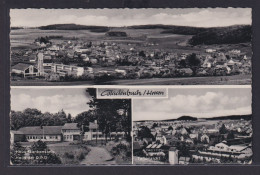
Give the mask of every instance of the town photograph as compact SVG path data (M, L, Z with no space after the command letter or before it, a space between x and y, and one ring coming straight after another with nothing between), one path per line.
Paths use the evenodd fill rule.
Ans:
M152 9L146 9L10 9L11 29L10 33L11 59L10 69L12 86L73 85L198 85L246 85L251 84L252 56L251 8L210 8Z
M10 165L107 165L119 165L132 164L132 144L131 131L132 127L131 120L131 99L114 99L100 100L96 98L96 89L88 88L31 88L11 88L11 95L10 130Z
M133 99L133 164L164 164L177 165L200 164L251 164L253 155L252 148L252 120L251 97L251 88L215 88L169 88L169 92L168 99L147 99L143 100L137 99Z

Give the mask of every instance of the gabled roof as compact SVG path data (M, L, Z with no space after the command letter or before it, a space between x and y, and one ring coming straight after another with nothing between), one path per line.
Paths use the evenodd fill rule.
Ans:
M46 134L47 135L56 135L61 134L61 130L62 126L43 126L42 128L39 126L30 126L28 127L24 127L19 129L18 131L26 135L42 135Z
M79 129L77 125L77 123L67 123L61 128L64 129Z
M12 67L12 69L20 70L24 71L25 70L30 66L32 66L30 64L20 63L17 64Z

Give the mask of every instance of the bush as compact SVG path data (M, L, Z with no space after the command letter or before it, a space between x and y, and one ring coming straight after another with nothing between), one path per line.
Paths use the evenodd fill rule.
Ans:
M78 160L81 161L84 159L85 159L86 153L81 152L80 154L79 152L79 155L77 157Z
M67 158L72 159L74 159L74 155L71 153L65 152L64 156Z

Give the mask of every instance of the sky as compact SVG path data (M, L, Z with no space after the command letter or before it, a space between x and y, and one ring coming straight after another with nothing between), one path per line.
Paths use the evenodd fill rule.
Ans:
M10 9L11 26L20 27L35 27L53 24L59 24L72 23L84 25L111 26L125 26L136 25L155 24L176 25L185 26L208 27L226 26L240 24L251 24L251 8L201 8L167 9L163 9L157 8L159 9Z
M85 111L89 110L87 103L90 98L86 92L84 88L29 88L11 88L11 110L18 111L22 111L27 108L35 108L39 110L43 113L45 112L56 113L63 109L66 113L66 114L70 113L74 118L78 114Z
M154 120L175 119L182 116L187 115L200 118L216 117L220 116L235 115L244 115L252 113L251 103L252 101L251 88L192 88L194 89L187 88L182 89L169 89L168 99L137 99L133 100L133 121L144 120Z

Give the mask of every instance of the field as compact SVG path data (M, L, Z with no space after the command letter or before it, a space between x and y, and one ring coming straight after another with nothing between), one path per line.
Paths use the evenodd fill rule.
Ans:
M139 79L127 79L123 80L123 79L109 81L103 82L99 82L98 84L103 85L206 85L240 85L251 84L251 75L234 75L233 76L229 76L207 77L193 77L171 78L161 78ZM97 84L93 81L83 81L61 82L47 82L43 80L20 80L18 81L12 81L11 84L13 86L42 86L44 85L49 86L70 85L92 85Z

